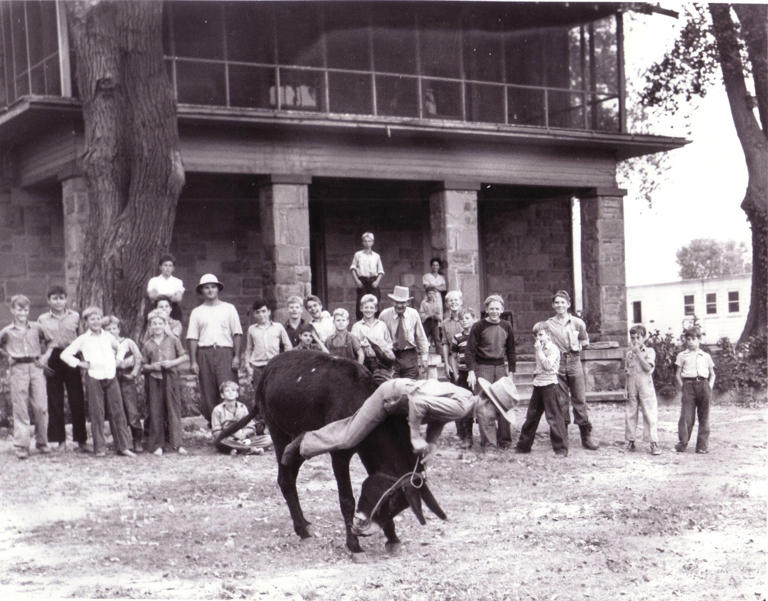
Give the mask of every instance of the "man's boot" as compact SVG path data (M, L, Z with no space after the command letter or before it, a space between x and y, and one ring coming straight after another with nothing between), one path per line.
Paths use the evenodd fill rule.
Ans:
M582 446L589 450L597 450L600 446L591 439L591 425L579 425L580 430Z

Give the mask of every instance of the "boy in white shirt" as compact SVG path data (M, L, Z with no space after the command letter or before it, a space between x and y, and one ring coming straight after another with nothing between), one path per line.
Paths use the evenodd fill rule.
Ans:
M89 330L77 338L61 352L61 360L72 367L80 367L86 369L86 388L94 452L97 457L106 456L106 443L103 431L105 398L109 407L110 427L117 453L124 456L136 457L129 447L131 438L123 407L119 384L116 377L118 342L114 336L102 329L103 314L100 308L92 306L84 310L82 315ZM80 351L84 360L79 360L74 356Z

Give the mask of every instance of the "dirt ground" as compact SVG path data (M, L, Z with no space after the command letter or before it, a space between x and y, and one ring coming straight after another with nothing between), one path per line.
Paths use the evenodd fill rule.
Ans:
M118 598L426 600L691 600L765 600L768 539L766 532L767 473L766 468L766 409L715 406L712 412L711 454L675 453L677 404L660 407L661 456L652 457L643 443L634 454L623 450L623 406L591 406L596 436L602 446L598 452L583 451L572 426L570 457L558 460L550 450L544 421L531 454L461 452L449 425L429 472L430 486L450 519L446 523L429 514L427 526L421 527L410 512L402 513L396 524L403 543L399 556L386 555L382 533L362 540L366 558L352 558L344 546L344 535L329 461L322 456L304 465L298 488L307 517L313 522L317 537L302 542L294 535L287 510L277 487L275 455L230 457L212 453L197 420L185 423L188 455L95 458L69 451L17 461L7 435L0 440L0 598ZM357 491L364 475L356 459L353 478Z

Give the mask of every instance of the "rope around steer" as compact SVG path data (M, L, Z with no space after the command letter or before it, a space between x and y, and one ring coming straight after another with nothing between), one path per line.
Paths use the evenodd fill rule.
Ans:
M380 507L384 500L394 490L408 480L413 487L417 489L421 488L426 480L426 476L417 471L421 459L418 456L413 470L404 474L395 480L395 482L387 489L383 493L374 506L368 518L362 522L361 526L365 528L369 526L373 516Z

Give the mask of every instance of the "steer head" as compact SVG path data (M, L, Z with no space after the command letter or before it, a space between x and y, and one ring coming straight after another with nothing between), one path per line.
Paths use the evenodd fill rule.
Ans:
M446 520L447 516L439 505L426 484L426 477L423 472L407 473L399 479L385 473L377 472L367 477L363 483L352 527L353 533L362 536L370 536L374 524L383 530L392 523L393 518L409 506L421 524L425 526L426 522L422 509L422 500L432 512L442 520Z

